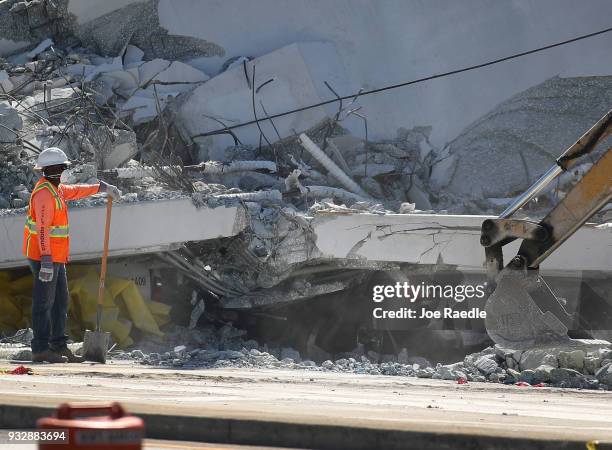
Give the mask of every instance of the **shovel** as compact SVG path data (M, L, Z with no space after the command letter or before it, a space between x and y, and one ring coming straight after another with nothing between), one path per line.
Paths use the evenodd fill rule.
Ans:
M107 203L105 229L104 244L100 277L99 287L97 308L96 327L95 331L86 330L84 338L83 349L83 355L85 360L104 364L106 361L106 355L110 340L110 333L101 331L102 310L105 290L105 283L107 264L112 204L112 196L107 197Z

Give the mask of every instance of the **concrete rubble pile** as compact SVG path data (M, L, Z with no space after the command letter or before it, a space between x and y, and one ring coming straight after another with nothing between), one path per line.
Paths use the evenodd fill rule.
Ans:
M371 351L365 354L359 349L318 363L301 357L300 352L290 347L272 347L246 338L246 332L227 324L221 327L207 325L194 329L175 325L162 337L149 338L137 344L133 350L112 350L109 355L112 360L131 361L145 365L191 369L231 367L246 368L271 368L337 372L362 374L415 377L455 381L480 382L603 390L612 390L612 349L600 348L596 346L572 349L565 347L537 348L521 351L505 349L499 346L488 347L480 352L467 355L462 362L451 364L431 364L426 358L410 356L405 348L397 355L379 355ZM32 335L31 329L24 329L11 336L0 339L0 358L19 361L29 359L31 353L28 346ZM79 354L83 343L70 343L69 347Z
M496 346L487 348L480 352L467 355L462 362L444 365L440 364L433 365L422 357L409 357L406 348L397 355L378 355L371 352L366 355L358 352L347 353L334 360L328 360L318 363L308 359L302 360L299 352L290 348L271 348L266 345L260 347L255 340L245 341L239 338L240 333L235 328L231 339L219 340L219 336L228 333L232 328L226 327L216 331L209 329L200 330L194 342L193 333L189 333L189 337L176 340L184 343L169 350L167 342L165 347L169 351L147 352L135 350L118 354L116 358L133 360L146 365L182 367L187 368L218 367L245 367L295 369L378 375L405 376L456 381L462 379L466 381L588 389L612 390L612 349L596 347L572 350L566 347L540 348L523 351L513 351Z
M553 78L514 96L466 128L453 140L439 149L430 142L431 127L400 128L395 135L373 142L367 135L367 110L361 107L358 93L352 100L328 104L272 119L272 115L337 98L336 86L350 86L349 77L333 42L295 42L261 55L225 55L225 50L212 42L186 35L173 35L163 28L161 14L168 13L157 0L120 4L83 15L76 3L6 0L0 3L2 54L0 61L0 167L1 173L0 209L23 207L34 180L29 166L40 149L53 144L64 148L75 162L94 165L97 175L122 178L120 174L99 172L143 164L156 167L206 164L221 165L243 161L267 163L266 168L247 168L184 180L182 169L126 175L125 188L130 193L167 191L202 192L205 198L219 194L237 198L234 194L266 191L265 199L277 201L280 190L284 203L304 211L321 202L312 212L324 211L333 203L362 210L404 212L497 213L553 163L556 156L607 111L610 100L610 77ZM536 207L562 195L576 174L568 174ZM225 57L220 73L208 74L201 70L201 59ZM72 182L95 178L94 170L83 170ZM262 121L233 130L228 128L255 119ZM364 125L358 136L354 121Z
M163 191L196 193L196 201L246 199L243 194L317 214L338 205L363 211L479 213L497 213L553 163L556 156L605 111L610 99L610 77L552 79L515 96L467 128L443 149L435 148L429 141L431 127L400 128L394 138L375 143L352 135L343 126L343 120L358 108L358 96L349 106L341 104L338 110L321 108L251 125L242 130L214 132L227 126L330 98L331 81L345 75L331 62L324 73L302 73L294 64L304 68L334 60L333 48L323 44L293 44L256 59L243 58L242 64L228 64L225 71L213 77L186 63L158 58L146 60L144 51L127 42L115 57L103 57L86 47L57 45L48 37L30 51L10 56L0 63L0 133L2 184L0 190L0 208L23 208L35 180L31 167L38 151L49 146L61 146L78 165L66 182L89 182L97 177L118 179L128 193L127 200L154 198ZM567 174L553 190L538 200L541 208L563 194L579 174L588 169L588 163ZM305 76L304 83L318 87L298 97L286 95L288 90L302 83L298 76ZM260 84L252 89L254 68L260 68ZM572 120L566 120L564 110L572 111ZM240 139L261 144L238 144ZM194 166L190 172L180 166Z

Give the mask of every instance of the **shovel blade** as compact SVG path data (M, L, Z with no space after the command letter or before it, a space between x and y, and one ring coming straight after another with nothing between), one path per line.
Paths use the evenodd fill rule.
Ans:
M98 362L104 364L106 360L107 351L109 347L110 339L110 333L108 332L86 330L83 343L83 356L86 361Z

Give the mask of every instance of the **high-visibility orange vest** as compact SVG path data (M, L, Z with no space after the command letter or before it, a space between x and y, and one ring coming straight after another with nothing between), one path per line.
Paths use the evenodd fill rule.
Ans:
M45 178L41 178L37 183L31 195L29 205L27 218L24 230L23 253L27 258L40 261L41 257L40 250L40 245L36 222L35 201L36 203L36 193L44 189L49 190L53 196L55 201L55 208L52 222L49 228L50 245L53 262L64 263L68 262L69 248L69 233L68 212L67 205L55 186Z

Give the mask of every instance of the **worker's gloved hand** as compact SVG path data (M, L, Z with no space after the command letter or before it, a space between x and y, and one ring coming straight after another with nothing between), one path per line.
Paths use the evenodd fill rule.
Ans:
M122 194L120 190L115 186L107 183L103 181L100 181L100 183L99 192L103 192L110 196L115 201L119 200L120 199Z
M52 257L49 255L43 255L41 258L41 267L39 273L39 277L40 281L45 282L51 282L53 279L54 271Z

